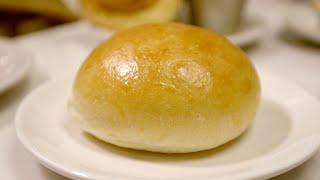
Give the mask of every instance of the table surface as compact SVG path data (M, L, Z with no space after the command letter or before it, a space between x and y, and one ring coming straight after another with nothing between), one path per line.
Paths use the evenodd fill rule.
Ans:
M13 120L16 109L23 98L27 94L33 89L43 83L51 79L59 79L74 73L81 62L91 50L94 47L103 39L107 38L111 33L91 26L84 22L80 22L66 25L42 32L29 35L12 40L12 43L28 48L34 53L35 59L32 69L28 77L20 84L8 92L0 96L0 170L2 179L11 180L31 179L36 180L46 180L66 179L43 167L37 161L20 143L17 138L15 133ZM273 0L269 1L253 0L248 3L247 10L248 14L261 16L266 20L268 27L264 36L260 43L246 49L247 52L253 62L258 68L283 76L295 82L305 88L317 98L320 99L320 48L308 43L303 42L286 31L284 24L285 17L291 6L295 4L291 1L286 0L280 1ZM315 156L302 165L273 179L281 179L318 180L320 176L320 150Z

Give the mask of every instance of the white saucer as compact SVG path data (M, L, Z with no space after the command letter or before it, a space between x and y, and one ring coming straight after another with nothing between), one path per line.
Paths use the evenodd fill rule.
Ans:
M70 93L70 81L63 81L50 82L35 90L24 99L17 112L15 120L18 137L24 145L43 165L60 174L75 179L211 179L263 179L275 176L296 167L312 156L318 149L320 142L320 124L319 120L320 114L320 103L303 89L290 82L267 73L260 73L263 89L263 96L260 110L251 128L238 139L221 147L212 150L188 154L170 155L123 149L100 141L81 131L77 125L70 121L66 108L67 99Z
M15 85L24 78L27 74L27 73L31 66L32 60L32 56L27 50L20 48L15 47L12 45L8 43L1 42L0 45L0 94L7 90L11 87Z
M262 39L263 36L266 30L266 25L262 18L249 18L244 21L239 30L234 33L226 35L227 38L235 44L241 47L244 47L252 44Z
M301 5L302 6L295 6L291 8L290 12L287 16L286 20L287 27L290 31L299 36L307 40L315 43L320 44L320 13L318 14L313 10L310 7Z

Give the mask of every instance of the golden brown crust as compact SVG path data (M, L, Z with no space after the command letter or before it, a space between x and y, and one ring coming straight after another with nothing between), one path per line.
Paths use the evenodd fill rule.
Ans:
M133 0L122 0L125 5L127 2L127 10L124 9L116 11L117 7L110 8L111 3L109 3L109 8L107 8L101 4L100 0L80 0L83 12L83 16L90 21L96 24L112 29L119 30L130 27L140 24L148 23L165 22L173 20L176 18L178 11L180 6L181 0L144 0L143 3L130 7L130 3ZM120 2L117 3L112 6L119 6ZM119 7L125 7L121 6Z
M174 23L165 23L163 24L144 24L118 33L95 49L88 58L79 71L74 86L73 97L76 108L83 116L86 125L86 129L100 138L115 143L125 140L130 142L117 144L122 146L138 148L136 144L141 143L142 149L164 152L189 152L211 148L226 142L236 137L248 127L257 109L260 95L259 81L256 72L246 56L240 49L221 36L197 27ZM153 148L158 146L163 149ZM91 119L88 123L85 119Z
M320 0L312 0L312 3L315 9L320 13Z
M33 13L50 17L63 20L73 20L77 19L76 15L61 2L62 1L56 0L45 1L33 0L28 0L27 2L20 0L0 0L0 6L2 10L17 12Z
M140 10L146 8L150 6L158 0L155 0L118 0L98 0L105 8L111 11L120 12L130 12Z

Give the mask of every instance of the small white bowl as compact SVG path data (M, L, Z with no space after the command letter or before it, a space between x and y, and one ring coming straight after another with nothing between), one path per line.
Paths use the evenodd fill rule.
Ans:
M20 47L17 47L12 44L5 42L1 42L0 45L0 94L4 92L21 81L27 74L30 69L32 62L32 60L33 56L31 55L29 51Z
M263 93L261 106L252 126L239 138L221 147L212 150L195 153L171 155L132 150L121 148L102 142L83 132L69 117L66 106L70 92L72 82L67 80L63 81L50 82L38 88L25 98L18 110L15 119L16 131L21 142L44 166L62 175L75 179L208 179L265 179L278 175L299 165L312 156L318 149L320 142L320 120L320 103L300 87L286 80L267 73L260 73L262 83Z

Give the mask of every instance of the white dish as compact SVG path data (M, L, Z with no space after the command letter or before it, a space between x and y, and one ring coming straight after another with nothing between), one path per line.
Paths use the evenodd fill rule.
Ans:
M320 44L320 13L317 14L317 12L311 8L306 6L300 5L302 6L293 6L289 12L290 12L287 16L286 21L287 27L290 31L291 32L307 40L315 43Z
M238 46L243 47L250 45L262 39L263 36L266 30L266 25L262 18L249 18L245 20L239 29L239 30L234 33L226 35L227 38Z
M75 179L211 179L261 179L273 177L297 166L312 156L318 149L320 142L320 124L319 120L320 114L320 103L301 88L284 79L279 78L267 73L260 73L263 90L263 97L259 112L251 128L238 139L219 148L196 153L175 155L170 155L123 149L100 141L81 131L77 125L70 121L66 107L67 99L70 93L71 81L62 81L50 82L35 90L24 99L17 112L15 120L18 137L24 145L43 165L60 174Z
M19 82L26 76L31 66L32 60L32 55L26 50L21 48L15 47L14 46L8 43L2 42L0 44L0 94L7 90L18 83Z

